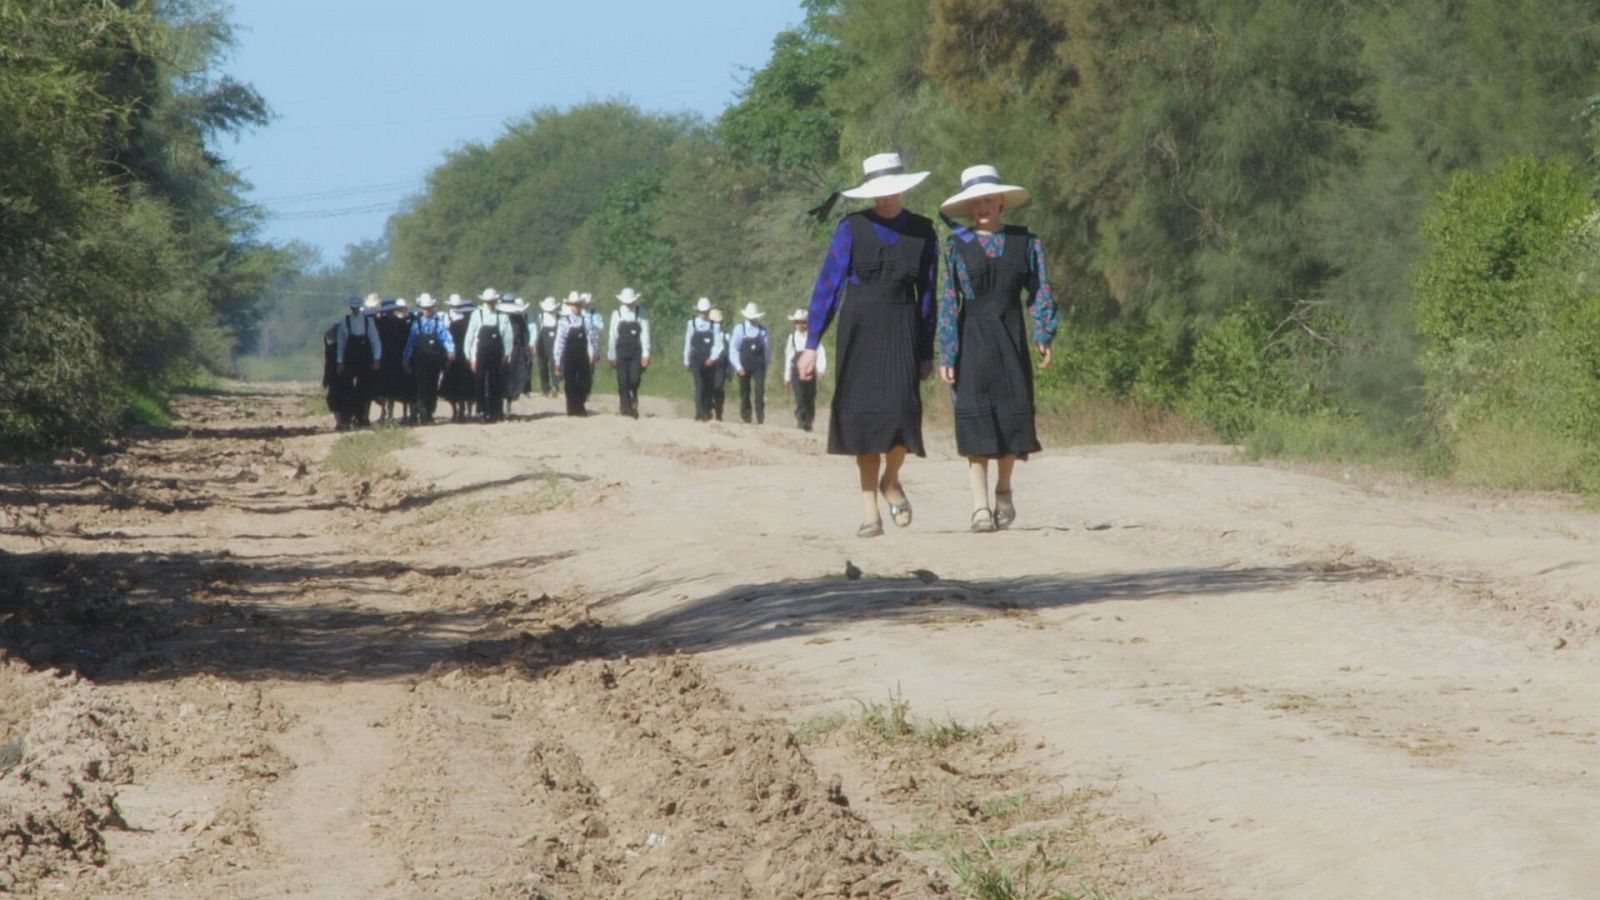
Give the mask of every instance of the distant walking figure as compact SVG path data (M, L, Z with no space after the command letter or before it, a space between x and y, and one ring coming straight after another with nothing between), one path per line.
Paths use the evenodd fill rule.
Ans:
M616 372L621 415L639 418L638 397L644 370L648 369L650 361L650 341L649 322L642 309L637 305L642 296L626 286L617 296L620 306L614 314L609 332L608 361Z
M557 313L558 305L554 297L547 297L538 304L541 312L538 318L537 339L535 345L541 389L541 393L547 397L553 397L559 391L559 384L554 374L556 365L553 355L554 341L559 320Z
M845 197L874 200L874 208L845 216L836 230L820 272L810 303L808 345L796 361L797 377L803 381L815 377L816 350L835 315L839 314L835 392L830 415L829 453L855 456L864 512L858 536L871 537L884 533L876 495L882 492L895 525L906 526L912 522L912 509L899 477L906 454L925 455L921 429L922 411L918 382L931 374L933 357L934 293L938 248L932 221L903 209L902 194L924 181L928 172L906 173L899 155L887 152L864 161L865 182L842 193Z
M712 418L715 370L722 353L723 336L720 327L710 319L712 304L709 298L700 297L695 305L696 314L686 326L684 341L683 364L693 380L696 421L708 421Z
M962 172L962 190L941 204L943 214L972 218L973 228L955 226L945 245L945 271L940 298L937 335L941 379L952 387L957 449L969 462L969 478L973 496L972 530L983 532L1006 528L1016 519L1011 476L1015 462L1042 448L1036 433L1035 398L1030 343L1038 349L1040 370L1052 361L1051 345L1057 330L1057 309L1039 238L1022 226L1002 224L1002 214L1024 203L1030 194L1023 188L1002 183L995 167L977 164ZM993 505L989 502L987 474L989 461L996 461L997 473Z
M566 413L570 416L587 416L586 402L592 389L593 367L598 358L600 336L584 306L581 296L574 291L567 300L568 311L559 320L553 353L557 362L556 375L563 380L566 397Z
M827 368L825 348L819 345L816 350L813 378L801 380L797 375L796 366L797 356L806 349L808 334L808 313L803 310L796 310L788 317L795 330L786 338L783 365L783 379L785 387L791 388L794 395L796 425L802 430L810 432L814 424L815 402L819 381Z
M412 322L403 352L403 359L406 371L412 375L415 385L415 417L419 424L433 424L441 380L446 365L456 359L456 346L451 334L449 325L435 315L436 299L424 292L417 300L418 315Z
M769 331L759 322L764 313L753 303L747 303L742 312L743 322L735 327L729 341L731 366L739 377L741 422L751 424L753 412L755 424L764 424L766 375L771 352Z
M497 310L500 292L491 287L484 290L479 297L481 304L469 319L464 345L475 379L474 398L483 421L492 423L502 420L504 409L504 384L514 349L514 335L509 316Z
M475 378L466 350L466 335L472 310L471 303L457 294L452 294L448 301L448 329L457 351L455 358L447 363L440 387L440 396L451 404L451 422L465 422L472 415L475 390Z

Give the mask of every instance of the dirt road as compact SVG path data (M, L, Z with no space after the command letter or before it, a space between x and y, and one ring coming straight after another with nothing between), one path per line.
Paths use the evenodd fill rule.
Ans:
M329 475L318 464L336 438L300 414L302 398L263 391L185 399L179 427L67 465L0 472L0 745L20 736L21 761L0 773L0 890L106 896L515 896L519 897L978 896L976 862L1038 896L1278 898L1600 896L1600 517L1559 498L1463 494L1366 474L1241 465L1220 448L1129 446L1052 450L1020 470L1017 528L998 535L968 535L964 470L947 445L906 472L917 521L872 542L855 539L849 467L822 454L823 439L782 425L694 424L650 403L645 420L558 417L556 402L523 402L518 422L422 429L391 475Z

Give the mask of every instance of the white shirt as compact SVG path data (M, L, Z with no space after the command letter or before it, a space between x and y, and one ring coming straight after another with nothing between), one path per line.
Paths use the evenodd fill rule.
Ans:
M784 367L784 380L787 384L793 376L795 357L805 349L808 333L803 333L795 330L785 342ZM827 366L826 348L820 345L816 350L815 378L825 374Z

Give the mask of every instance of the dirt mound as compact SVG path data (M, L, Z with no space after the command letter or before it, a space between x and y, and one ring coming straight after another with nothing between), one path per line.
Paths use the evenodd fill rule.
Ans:
M122 827L115 789L132 777L127 760L144 749L132 725L132 714L124 705L95 694L79 680L27 672L19 663L0 660L0 677L8 720L1 742L14 750L0 765L0 891L24 887L57 875L105 863L104 829Z
M408 763L386 780L397 785L432 784L426 795L396 788L388 796L405 827L387 839L410 869L413 887L426 893L532 891L534 896L769 897L923 897L945 893L944 884L904 860L848 807L848 799L822 782L785 726L738 710L688 658L587 659L554 668L544 647L525 661L546 675L529 680L522 664L472 674L456 671L428 679L416 688L413 700L392 724L417 761L451 757L458 763L448 771ZM474 783L474 773L515 760L513 781L491 785ZM440 833L470 836L474 854L463 861L460 845L441 849L435 837ZM516 826L495 833L491 822L515 821Z

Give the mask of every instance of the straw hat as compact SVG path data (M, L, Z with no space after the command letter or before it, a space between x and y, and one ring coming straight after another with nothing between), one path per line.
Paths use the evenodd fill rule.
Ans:
M904 193L920 184L931 173L927 171L907 173L898 153L884 153L869 157L863 162L864 182L858 186L841 191L842 196L854 199L871 199Z
M710 311L709 316L710 321L719 323L724 321L724 315L721 309L714 309Z
M788 321L796 323L804 322L808 322L808 314L805 310L795 309L788 317Z
M553 312L558 308L558 304L556 300L553 296L547 296L539 304L541 310L545 312Z
M697 300L695 307L696 312L708 312L712 310L712 301L708 298L702 297Z
M1019 186L1002 183L997 169L989 165L975 165L963 170L961 176L962 190L941 203L940 208L943 213L954 216L966 214L968 201L986 196L1003 195L1006 209L1012 209L1026 202L1029 197L1029 191Z
M401 297L395 299L394 306L398 309L407 309L409 306L408 302L406 298Z
M756 320L762 318L764 314L753 302L748 302L741 312L742 316L747 319Z
M529 305L518 297L501 303L499 308L505 312L514 313L524 313L529 309Z
M417 306L421 309L431 309L435 307L437 302L430 293L424 292L417 298Z
M632 305L642 299L642 295L635 292L633 288L629 287L625 287L615 298L624 305Z
M484 290L480 295L478 299L487 302L495 302L501 299L501 295L496 289L489 287Z
M366 297L363 303L363 309L368 312L377 312L381 307L382 303L382 299L377 293L369 293Z
M593 294L586 292L580 294L580 300L585 306L593 304Z

